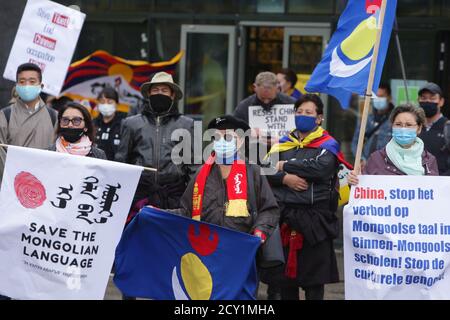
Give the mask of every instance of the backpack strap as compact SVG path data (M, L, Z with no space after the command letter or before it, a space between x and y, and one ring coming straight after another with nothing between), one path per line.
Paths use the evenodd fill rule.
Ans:
M11 105L8 106L2 109L2 111L4 114L6 119L7 125L9 125L10 117L11 119L11 114L12 110Z
M53 128L55 126L57 119L57 111L51 108L46 105L45 107L47 110L50 116Z

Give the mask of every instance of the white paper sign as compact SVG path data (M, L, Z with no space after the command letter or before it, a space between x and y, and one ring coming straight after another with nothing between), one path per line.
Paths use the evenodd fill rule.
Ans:
M64 82L85 18L85 14L78 11L56 3L46 0L28 0L13 46L10 52L9 58L3 75L5 79L16 81L16 75L17 67L24 63L30 62L40 66L43 72L43 76L44 92L57 96L60 92Z
M142 170L138 167L115 162L34 149L18 147L8 147L5 170L0 195L0 294L19 299L103 299L114 258L115 249L120 239L137 184Z
M268 111L264 110L261 106L249 106L249 124L252 129L257 128L261 129L265 132L270 132L272 136L278 136L280 137L288 134L291 130L295 128L295 113L293 104L289 104L285 105L275 105Z
M441 299L450 299L450 210L450 177L384 176L360 176L360 185L352 187L350 201L344 210L344 254L345 276L345 299L412 299L416 300Z

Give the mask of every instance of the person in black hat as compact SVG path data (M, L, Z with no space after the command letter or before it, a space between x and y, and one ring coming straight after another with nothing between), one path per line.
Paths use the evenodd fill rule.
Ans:
M420 106L424 110L427 122L426 126L419 136L424 142L425 149L435 156L438 163L439 170L439 174L447 176L450 175L450 150L445 146L444 131L444 126L448 120L441 112L445 102L441 88L436 83L429 82L418 91L418 99Z
M246 122L229 115L214 118L208 125L208 130L213 130L214 141L212 151L205 163L190 182L181 199L181 208L175 211L176 213L199 220L247 233L259 236L262 242L269 237L279 222L279 209L277 203L265 176L261 176L260 169L257 165L247 164L238 151L244 144L243 134L250 129Z

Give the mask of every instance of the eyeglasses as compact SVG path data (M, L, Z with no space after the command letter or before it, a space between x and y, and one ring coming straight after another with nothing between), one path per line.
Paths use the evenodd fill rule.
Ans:
M84 119L79 117L75 117L71 119L66 117L62 117L60 123L60 124L64 126L68 126L71 121L74 126L79 126L84 120Z
M404 123L394 123L393 126L395 128L408 128L410 129L415 128L419 125L415 124L409 123L402 124Z

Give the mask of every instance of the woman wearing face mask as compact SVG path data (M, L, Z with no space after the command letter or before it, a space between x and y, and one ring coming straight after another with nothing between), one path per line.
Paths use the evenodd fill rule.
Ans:
M391 115L390 120L392 127L392 138L385 148L377 151L370 156L364 169L362 174L375 175L439 175L437 163L435 158L432 154L425 150L423 141L417 137L420 133L426 122L424 111L420 108L415 107L411 105L404 105L396 107ZM348 182L352 185L356 185L359 183L356 172L353 171L348 174Z
M226 115L212 120L208 125L208 129L215 130L214 137L213 152L189 184L181 200L181 209L175 210L182 215L239 231L253 234L260 237L262 242L270 235L278 223L279 217L279 210L275 199L265 177L260 175L260 168L256 165L246 164L244 159L240 157L238 151L244 143L244 138L237 135L236 130L242 130L243 133L250 129L246 123L230 115Z
M104 150L108 160L114 160L115 154L117 151L120 143L121 137L120 129L122 120L127 117L126 113L116 111L119 100L118 93L111 87L105 87L99 95L97 99L98 101L97 107L100 114L94 121L94 125L96 129L95 143L100 149Z
M278 276L274 275L272 282L278 282L281 288L281 299L286 300L299 300L299 287L305 289L306 300L322 300L324 295L324 284L339 282L337 264L332 240L338 236L338 222L335 212L337 208L338 195L336 188L338 167L340 162L350 166L343 158L339 145L320 125L323 118L323 103L317 95L305 94L295 103L295 118L296 128L291 131L289 135L282 138L279 144L274 145L269 153L270 161L278 169L277 173L267 177L281 208L281 215L280 222L286 261L286 265Z
M65 105L60 111L58 115L58 127L56 132L57 136L56 144L50 147L50 150L80 156L85 156L102 159L107 159L104 151L93 146L94 132L93 123L89 112L82 105L72 102Z

